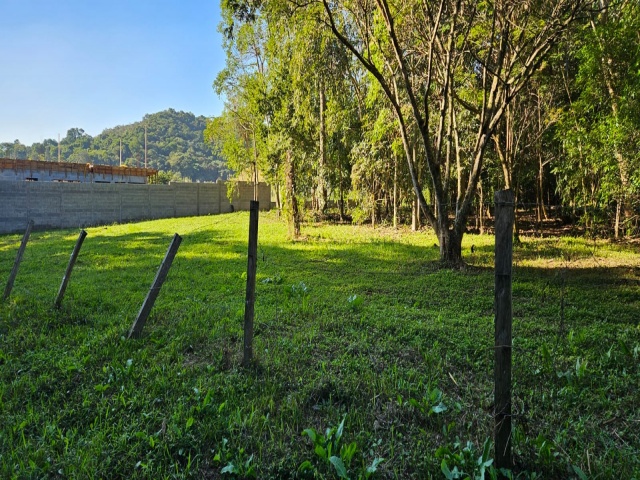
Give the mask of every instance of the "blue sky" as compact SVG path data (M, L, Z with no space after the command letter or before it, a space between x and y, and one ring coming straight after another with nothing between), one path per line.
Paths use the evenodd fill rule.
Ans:
M94 137L106 128L140 121L145 114L172 108L207 116L220 114L223 105L211 86L216 75L224 66L224 54L217 28L219 21L219 0L59 0L0 0L0 142L19 140L27 145L60 135L64 137L68 128L79 127Z

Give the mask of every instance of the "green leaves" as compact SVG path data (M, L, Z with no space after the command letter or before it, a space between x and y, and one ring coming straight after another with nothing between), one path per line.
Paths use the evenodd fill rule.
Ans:
M436 452L436 458L442 459L440 464L441 470L447 480L456 480L460 479L469 480L484 480L487 473L491 479L497 479L497 471L493 465L493 460L490 456L492 445L491 439L487 438L484 443L482 451L479 455L472 442L468 441L464 446L457 438L452 446L443 446L438 448Z
M315 473L320 473L324 471L325 467L331 467L339 479L349 479L349 469L351 469L353 460L358 450L356 442L341 445L341 441L344 431L345 415L340 424L336 427L327 428L324 435L319 434L315 429L311 428L305 429L301 435L308 436L311 440L314 446L314 451L317 457L322 461L320 466L316 466L309 460L304 461L299 467L297 471L304 472L312 471ZM369 478L376 472L377 468L385 459L379 458L375 458L371 465L365 468L360 469L357 478L361 478L365 479Z
M355 312L356 311L360 310L364 302L364 298L361 296L356 294L352 294L354 295L349 296L347 300L348 305L351 310Z
M348 479L347 471L345 466L341 458L334 456L329 457L329 461L334 467L339 478L344 479Z
M427 391L423 397L419 399L411 398L409 400L409 404L429 416L433 414L440 414L448 410L448 408L442 400L443 398L443 393L439 388L435 387L431 388L427 386Z
M284 288L285 294L290 301L296 303L301 313L307 313L309 310L309 306L311 291L309 287L302 281L301 281Z
M283 278L278 274L277 274L272 277L268 277L264 279L263 279L261 283L266 284L268 284L279 285L283 283Z

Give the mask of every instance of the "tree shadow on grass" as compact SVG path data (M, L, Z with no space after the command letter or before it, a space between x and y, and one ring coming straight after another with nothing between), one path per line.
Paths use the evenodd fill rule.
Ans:
M245 237L207 230L183 234L183 242L140 341L120 340L129 328L171 240L171 234L143 232L87 237L64 304L69 317L94 320L70 326L62 316L54 317L44 335L39 334L48 309L24 311L24 322L3 330L7 363L1 374L21 400L10 404L12 419L22 415L24 399L39 412L34 432L58 421L57 411L64 411L64 424L75 428L83 442L97 434L86 426L87 411L96 416L99 407L117 408L125 419L150 411L157 422L147 430L151 437L165 419L176 436L191 417L193 436L161 439L172 452L184 440L195 455L210 455L211 445L223 438L235 438L248 453L263 451L264 464L277 463L270 457L298 455L301 429L311 426L321 429L348 410L350 426L365 442L382 439L383 449L400 438L391 431L402 433L402 446L415 460L436 449L444 425L464 417L473 427L459 421L452 432L463 437L490 435L491 360L493 355L493 271L487 259L493 257L492 245L480 245L474 253L479 264L465 271L439 269L437 248L386 241L354 243L259 241L255 345L259 370L240 369L247 246ZM640 309L637 298L637 269L621 266L613 268L578 268L522 266L529 253L516 249L513 285L516 394L527 394L522 386L541 389L564 386L554 371L537 374L543 345L558 357L557 363L564 372L588 355L591 366L625 335L635 342ZM51 305L78 232L46 233L30 244L15 289L18 302ZM426 390L437 385L450 409L442 418L412 409L408 399L424 400ZM39 389L48 385L59 385L55 414L40 409L41 394L54 395L57 388ZM536 421L553 429L565 428L546 409ZM308 302L286 290L302 281L308 288ZM0 249L0 266L11 266L14 254ZM0 307L3 322L16 312L10 302ZM117 425L107 436L120 439L128 427ZM250 410L274 423L247 420ZM365 298L357 307L348 302L353 294ZM634 396L617 387L618 396L626 401ZM204 406L205 392L211 392L211 407ZM298 467L288 460L282 468L292 471ZM611 400L603 395L601 412ZM610 367L619 368L614 352ZM562 422L573 412L567 406ZM605 419L595 414L593 424ZM633 373L631 361L623 366ZM146 425L134 427L146 433Z

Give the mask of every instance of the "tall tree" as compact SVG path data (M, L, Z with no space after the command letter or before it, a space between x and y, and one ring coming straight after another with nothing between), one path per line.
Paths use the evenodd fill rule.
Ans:
M514 98L527 83L561 35L587 6L587 0L533 1L514 2L505 0L490 2L448 0L415 2L410 0L363 2L356 0L322 1L327 23L333 33L372 75L380 85L391 103L397 121L412 182L423 213L435 230L439 240L441 260L456 264L461 262L461 243L482 169L487 145ZM450 178L452 156L446 155L447 149L452 149L453 135L447 135L455 126L449 127L453 113L465 108L475 115L476 128L474 146L465 160L468 181L457 207L451 208L447 188ZM416 164L413 160L410 133L412 123L419 133L424 164L429 173L433 204L425 199Z
M220 30L224 32L227 57L227 66L215 83L228 99L225 115L240 113L246 130L257 131L261 172L267 172L277 191L281 182L285 190L285 214L290 219L292 235L299 234L303 203L298 204L298 197L312 198L318 213L324 214L331 191L336 191L342 200L345 181L350 174L343 171L348 154L344 144L351 142L350 135L339 131L347 131L353 121L354 77L348 71L352 64L351 58L319 20L322 5L316 5L314 10L298 9L291 3L274 1L248 5L229 2L222 3L223 20ZM231 109L229 98L237 107Z

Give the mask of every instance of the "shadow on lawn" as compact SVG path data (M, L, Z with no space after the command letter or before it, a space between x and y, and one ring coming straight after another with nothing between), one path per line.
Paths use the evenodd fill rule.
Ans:
M12 346L12 363L2 374L15 380L25 368L16 391L36 405L55 390L48 385L63 385L50 411L65 411L64 421L90 440L95 433L86 426L87 410L95 417L102 406L117 407L123 418L140 417L139 412L152 411L158 420L151 426L135 426L135 430L158 432L167 418L170 428L190 422L194 437L162 440L172 452L182 448L181 440L203 455L223 435L227 438L247 429L241 445L249 452L259 451L256 444L266 438L270 447L291 456L299 449L300 430L308 426L323 428L336 412L351 411L358 422L351 426L388 445L398 440L393 428L402 432L407 449L423 445L408 464L425 457L442 441L439 417L410 408L408 398L423 401L433 379L450 406L447 421L468 418L471 426L458 426L454 433L485 438L490 427L490 378L493 338L493 246L482 244L465 256L470 265L465 271L440 269L437 248L381 240L346 243L318 240L295 242L266 240L259 244L255 350L262 368L244 373L239 368L247 248L246 237L223 231L198 230L183 234L183 242L140 342L122 340L154 277L173 234L141 231L110 236L95 234L87 238L71 281L63 314L50 319L45 332L43 319L22 312L24 323L5 329L6 336L18 331ZM530 401L527 394L549 386L573 394L555 368L545 367L542 347L547 343L560 372L575 370L576 356L590 355L589 366L595 368L599 357L615 368L616 354L606 361L606 350L625 335L636 340L638 331L618 327L635 326L640 315L637 267L550 268L521 266L517 262L534 253L517 248L513 290L514 308L516 399ZM35 233L16 283L14 305L0 305L0 320L11 319L19 302L51 306L78 232ZM254 396L258 412L269 412L275 420L272 438L249 420L241 427L218 403L241 416L240 401ZM567 419L581 416L568 408L558 420L552 416L556 394L545 396L531 421L560 432ZM287 288L301 281L309 287L309 305L287 297ZM11 267L15 253L10 249L0 250L0 280ZM616 386L622 412L634 401L633 393ZM213 391L217 414L208 411L198 392ZM97 318L87 324L69 324L64 316ZM349 307L348 298L355 294L366 298L360 308ZM121 438L127 427L105 430L114 438ZM17 419L23 410L22 400L10 410ZM44 410L40 415L51 422L62 421ZM119 400L120 384L132 399ZM606 417L595 415L592 424L600 424ZM601 394L604 408L613 400ZM575 394L584 395L594 389L586 387ZM107 387L113 372L118 383ZM262 283L280 276L281 283ZM466 410L456 414L456 401ZM634 382L621 376L620 385ZM33 423L42 431L44 420ZM83 405L71 412L67 405ZM298 466L284 463L285 471ZM130 372L127 359L134 359Z
M486 307L493 304L493 268L489 265L493 257L493 244L484 244L464 252L470 265L461 271L441 268L437 246L418 246L380 239L356 243L312 241L276 243L270 240L258 244L258 310L261 295L271 302L288 286L303 282L313 290L314 304L346 304L348 295L362 295L381 303L405 304L413 308L460 305L464 314L472 313L476 307L464 303L464 296L474 297L480 287L485 297L477 312L478 316L493 315ZM69 289L75 303L115 314L121 312L130 317L139 308L171 241L172 234L144 231L108 236L94 230L87 238L80 254ZM567 298L578 295L594 298L602 305L596 311L605 318L610 310L610 321L629 323L640 316L636 290L640 285L640 270L629 266L580 268L564 267L550 268L519 266L518 262L548 255L562 257L563 249L551 240L535 248L516 247L514 257L514 308L518 309L518 303L526 303L530 309L547 301L558 303L558 289L564 289ZM243 304L244 296L247 245L233 234L222 231L198 230L186 234L159 299L179 315L195 297L204 302ZM35 232L29 244L14 289L14 295L45 303L54 298L76 238L75 231ZM7 275L13 263L14 251L0 249L0 271ZM282 279L283 286L276 289L260 281L277 275Z

